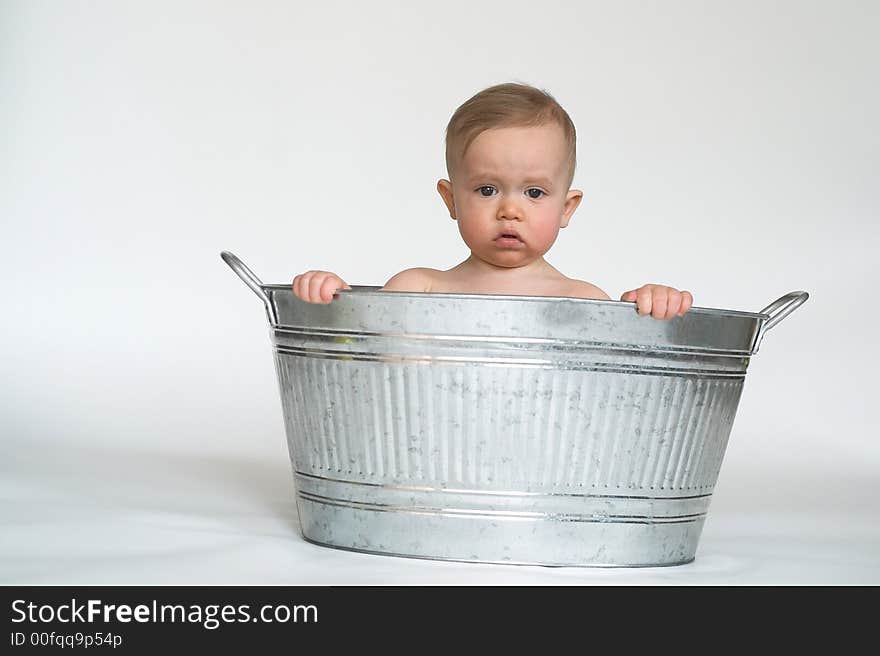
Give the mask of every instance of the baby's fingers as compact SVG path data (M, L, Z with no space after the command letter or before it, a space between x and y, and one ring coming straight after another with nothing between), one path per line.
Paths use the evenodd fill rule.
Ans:
M295 296L305 301L309 301L309 282L316 272L314 271L309 271L294 277L293 283L293 289Z
M324 300L322 296L322 289L329 273L318 270L308 281L308 301L314 303L328 303L330 300Z
M639 315L644 316L651 314L653 306L652 290L650 286L646 285L638 289L636 301L637 309Z
M327 304L331 302L335 293L339 289L351 289L345 281L335 274L324 271L309 271L295 277L293 281L293 292L298 298L311 303Z
M653 289L651 304L651 315L657 319L667 319L668 297L668 290L663 287L657 287Z
M331 302L336 291L341 288L350 288L342 279L335 275L331 274L322 282L320 289L320 297L322 302L327 303Z
M692 307L693 301L693 297L691 293L687 291L682 291L682 300L681 307L678 313L678 317L684 314Z
M664 318L669 319L679 315L682 303L683 297L682 293L675 289L669 288L667 296L667 304L666 313Z
M635 290L625 292L621 297L621 301L635 302L639 316L650 315L654 318L664 320L683 315L692 307L693 298L690 292L677 290L671 287L660 285L647 284Z

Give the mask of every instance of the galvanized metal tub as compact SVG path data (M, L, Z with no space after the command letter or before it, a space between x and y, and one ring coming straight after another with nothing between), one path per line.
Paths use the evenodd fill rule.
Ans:
M306 541L363 552L434 559L561 566L654 566L683 564L693 560L741 395L747 366L766 332L809 298L806 292L790 292L757 313L693 307L685 316L666 321L638 316L633 303L550 297L384 292L373 286L355 286L326 306L297 300L290 285L265 285L234 255L223 251L222 258L263 301L269 321L302 533Z

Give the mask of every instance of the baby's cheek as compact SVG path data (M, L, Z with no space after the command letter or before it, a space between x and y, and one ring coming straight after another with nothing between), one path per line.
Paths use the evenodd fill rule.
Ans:
M536 246L549 249L555 241L558 235L559 229L558 221L553 220L549 221L541 221L533 226L532 236Z
M480 232L478 228L469 222L460 220L458 222L458 228L462 238L468 246L471 246L479 241Z

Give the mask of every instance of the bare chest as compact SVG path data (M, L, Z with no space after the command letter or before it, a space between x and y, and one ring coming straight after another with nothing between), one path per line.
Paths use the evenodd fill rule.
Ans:
M548 280L531 280L494 278L490 279L465 279L455 276L450 276L444 272L438 272L431 286L431 291L442 293L464 293L510 295L561 296L567 296L571 291L572 282L568 279Z

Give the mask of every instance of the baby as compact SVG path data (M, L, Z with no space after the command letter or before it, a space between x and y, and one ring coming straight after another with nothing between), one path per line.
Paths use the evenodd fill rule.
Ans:
M591 283L566 277L543 258L557 238L559 230L567 226L584 193L571 188L576 160L576 132L569 115L548 93L527 85L507 83L481 90L457 109L448 123L446 134L446 161L449 178L438 181L437 189L471 254L466 260L446 271L427 268L411 268L395 274L381 290L390 291L552 296L610 300L609 295ZM666 320L686 313L694 302L691 293L663 285L647 284L623 294L620 301L634 301L639 314ZM324 271L309 271L293 278L294 295L311 303L330 303L338 289L351 289L338 275Z

